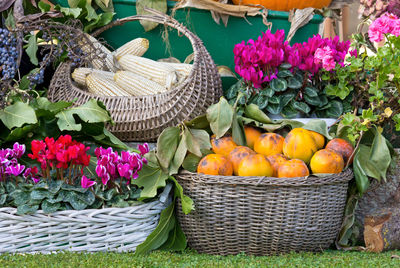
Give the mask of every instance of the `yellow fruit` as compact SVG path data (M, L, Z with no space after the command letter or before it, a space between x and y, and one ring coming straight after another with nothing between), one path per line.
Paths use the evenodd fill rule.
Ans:
M216 154L209 154L201 159L198 165L197 172L199 173L211 175L216 175L231 176L233 173L233 168L231 163L228 159L228 158L222 155Z
M318 151L313 155L313 156L310 163L310 167L312 172L316 174L317 173L341 173L344 167L344 161L341 155L338 153L332 150L327 149L323 149Z
M239 163L240 163L242 159L251 154L255 154L255 152L249 148L244 146L237 146L235 149L230 152L229 157L228 157L231 162L233 166L233 173L236 175L238 175L238 171Z
M255 143L254 145L254 149L256 153L262 154L266 156L283 153L282 152L284 142L284 138L280 135L275 133L263 133Z
M258 130L255 128L248 126L244 126L244 128L246 139L247 146L251 148L252 150L254 147L254 145L257 140L261 135L262 133Z
M335 138L328 142L326 149L334 150L342 156L345 164L345 166L348 160L350 165L353 161L354 155L352 156L354 149L354 148L351 143L343 139L337 138ZM352 158L349 160L350 156Z
M284 141L283 150L283 154L291 159L298 159L302 160L306 163L308 163L313 155L318 149L317 144L310 131L300 128L294 128L289 132Z
M324 147L325 143L325 137L319 133L313 131L309 131L312 136L314 139L317 145L318 150L319 149L322 149Z
M216 154L220 154L225 156L228 157L230 152L235 148L237 147L237 144L234 142L232 137L231 136L227 136L216 139L215 135L212 135L211 140L212 149Z
M278 170L279 166L283 164L285 162L289 160L289 158L288 158L282 154L274 154L276 155L271 155L267 157L268 160L273 168L273 177L277 177L278 175Z
M309 175L309 171L306 164L301 160L297 159L293 159L285 162L279 166L278 171L278 177L281 178L300 177L304 177Z
M266 157L260 154L251 154L242 159L242 160L239 165L238 170L238 175L241 176L264 176L268 177L272 176L273 172L273 169Z

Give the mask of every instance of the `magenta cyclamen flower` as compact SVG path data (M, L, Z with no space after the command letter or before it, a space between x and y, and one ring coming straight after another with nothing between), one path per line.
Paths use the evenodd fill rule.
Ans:
M322 63L322 67L328 71L329 71L335 68L336 64L336 63L333 58L333 53L332 49L328 46L323 47L325 48L318 48L315 53L314 58L314 63L318 63L316 64Z
M94 181L92 181L84 175L83 175L81 179L81 184L82 188L86 188L85 189L89 188L97 183Z
M10 175L17 176L21 174L25 168L25 166L23 165L18 164L14 165L10 165L6 167L5 173Z
M22 156L25 152L25 145L21 145L17 142L13 145L13 149L8 148L4 149L0 149L0 180L3 180L10 177L11 176L18 176L24 171L25 167L25 166L18 163L18 159L22 157Z

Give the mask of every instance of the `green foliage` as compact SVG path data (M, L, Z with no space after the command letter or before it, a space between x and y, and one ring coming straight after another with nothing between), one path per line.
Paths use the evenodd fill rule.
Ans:
M43 180L36 184L26 183L23 178L17 178L18 184L12 181L9 181L0 183L0 191L2 195L0 202L1 207L17 207L17 214L23 215L26 214L34 214L37 210L41 209L46 215L57 211L75 209L73 210L94 209L104 207L127 207L136 203L141 190L135 187L129 187L124 183L117 180L114 182L118 190L114 188L104 191L102 185L95 185L90 189L85 189L81 187L80 180L75 180L75 183L71 185L63 181L52 180Z
M321 118L337 118L345 112L343 106L351 100L346 95L342 98L335 96L329 96L328 93L332 90L328 89L333 85L325 85L325 81L316 77L311 80L301 71L297 69L293 73L287 69L281 68L277 74L278 78L274 79L261 89L255 89L247 85L241 80L231 87L225 94L230 104L233 104L238 97L239 99L239 105L248 107L251 105L257 105L260 110L273 115L281 115L285 118L293 118L298 116L305 117L316 115Z
M163 13L167 13L167 0L137 0L136 3L136 14L141 15L152 15L154 14L150 13L143 9L145 8L149 8L154 9ZM149 31L157 27L158 23L149 21L147 20L140 20L140 23L146 31Z
M18 141L21 144L25 144L30 145L33 139L43 139L46 137L57 137L63 134L67 131L73 138L79 141L91 141L95 143L125 149L129 148L108 131L105 128L105 123L111 123L111 118L109 112L105 110L104 106L100 101L91 100L81 106L75 107L71 107L73 103L61 101L54 103L45 98L41 97L26 103L16 99L13 104L0 111L0 125L2 125L0 132L0 145L3 147L10 146L12 142Z

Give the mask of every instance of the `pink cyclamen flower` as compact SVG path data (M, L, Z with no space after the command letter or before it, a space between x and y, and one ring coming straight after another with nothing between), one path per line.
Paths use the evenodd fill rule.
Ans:
M96 184L96 182L94 181L92 181L84 175L83 175L81 179L81 184L82 188L85 188L86 189Z
M17 142L15 142L13 146L14 157L17 158L21 158L24 153L26 148L24 144L21 145Z
M328 46L326 46L322 48L318 48L315 52L314 57L314 63L318 64L321 63L323 68L329 71L335 68L336 63L333 58L333 53L332 49Z
M25 168L25 166L23 165L18 164L14 165L11 165L7 166L5 173L11 175L17 176L21 174Z
M149 152L149 145L146 143L142 144L144 145L138 145L138 149L140 152L140 153L142 156Z

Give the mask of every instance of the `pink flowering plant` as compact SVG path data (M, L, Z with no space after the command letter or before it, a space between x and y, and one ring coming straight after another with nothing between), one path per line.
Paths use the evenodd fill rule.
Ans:
M138 150L132 151L123 150L119 152L111 148L98 147L93 150L97 160L91 162L90 147L76 141L69 135L62 135L56 139L47 137L43 140L32 140L30 150L24 158L25 150L25 145L21 145L17 142L10 148L0 149L0 206L8 206L17 207L18 214L30 214L41 208L45 213L51 213L58 210L95 208L115 206L120 207L125 207L136 201L141 191L136 185L132 185L132 181L137 179L142 168L148 163L144 155L150 151L147 144L139 145Z
M288 118L298 116L307 117L311 116L326 117L339 117L345 110L348 105L348 99L344 100L326 93L325 88L326 82L321 77L323 73L328 72L335 74L337 68L343 67L345 58L351 42L340 42L338 37L332 39L322 38L318 35L309 38L307 42L290 45L285 39L284 30L279 30L274 33L268 30L256 40L250 39L247 43L243 41L234 47L235 71L243 78L228 91L226 96L233 104L238 97L240 104L246 104L253 103L258 105L260 109L274 115L280 114Z

